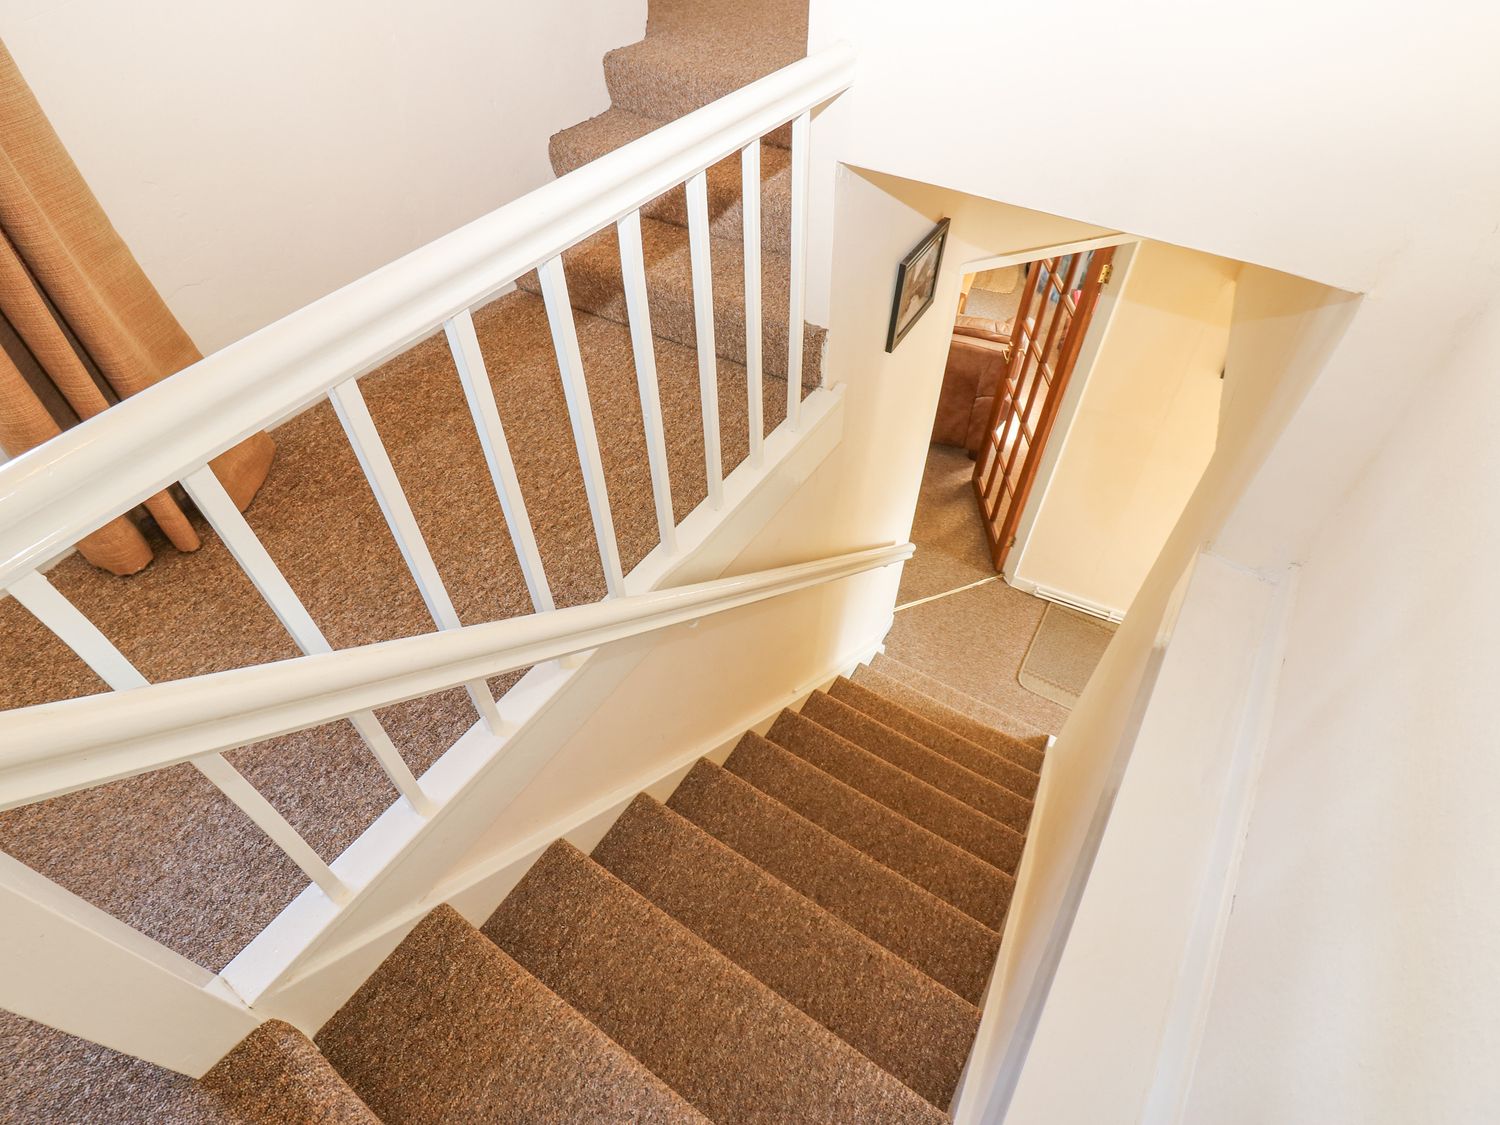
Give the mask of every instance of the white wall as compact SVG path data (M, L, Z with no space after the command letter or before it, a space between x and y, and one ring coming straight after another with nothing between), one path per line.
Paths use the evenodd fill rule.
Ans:
M1426 385L1355 490L1323 527L1304 566L1275 720L1186 1121L1224 1122L1477 1122L1494 1120L1500 1085L1494 1059L1500 1035L1500 980L1495 971L1495 935L1500 932L1500 841L1493 814L1500 795L1494 704L1500 657L1492 636L1500 611L1493 561L1500 549L1500 511L1492 500L1500 459L1494 436L1500 423L1500 319L1493 313L1466 335L1459 359Z
M644 34L646 0L553 0L545 5L462 1L428 5L379 0L241 5L171 0L118 4L100 0L0 0L4 41L108 214L199 347L210 352L551 179L546 143L550 134L607 108L601 56Z
M1264 1002L1248 976L1211 1022L1203 1067L1225 1085L1203 1086L1188 1120L1210 1120L1258 1087L1268 1090L1264 1120L1298 1115L1293 1083L1309 1090L1319 1070L1330 1080L1327 1097L1308 1099L1325 1120L1402 1119L1425 1092L1437 1118L1465 1116L1476 1051L1493 1033L1471 1006L1447 1003L1466 981L1488 1000L1473 958L1444 954L1405 989L1411 963L1439 948L1468 950L1476 928L1458 916L1484 882L1475 868L1428 863L1420 906L1441 902L1420 952L1403 947L1412 930L1363 887L1377 875L1336 865L1350 883L1332 894L1335 863L1308 862L1306 842L1325 843L1319 820L1358 829L1339 858L1435 857L1432 835L1451 815L1467 845L1473 789L1486 790L1493 723L1413 693L1437 689L1435 670L1412 668L1448 646L1487 671L1485 655L1435 612L1420 620L1405 591L1427 583L1429 606L1442 605L1453 579L1463 591L1488 534L1427 513L1438 480L1412 468L1430 458L1447 470L1441 486L1477 505L1488 461L1456 432L1433 433L1456 450L1410 440L1414 404L1458 376L1453 359L1500 278L1500 149L1484 115L1500 98L1489 48L1500 28L1500 11L1470 4L1440 4L1423 12L1346 0L1275 0L1257 5L1109 4L998 6L978 0L935 0L916 21L897 0L812 0L812 42L850 39L861 61L848 112L843 158L873 168L1103 225L1363 293L1357 308L1333 300L1319 313L1292 286L1264 287L1254 319L1268 344L1282 327L1311 314L1323 325L1290 356L1304 369L1233 477L1215 483L1225 509L1167 552L1211 546L1234 564L1273 574L1326 550L1327 571L1300 592L1298 615L1363 624L1339 650L1335 632L1293 631L1287 660L1304 681L1280 706L1349 757L1319 771L1319 747L1272 743L1265 770L1308 754L1294 787L1306 805L1265 838L1263 866L1246 855L1246 879L1264 878L1263 936L1284 902L1277 952L1297 950L1296 973ZM1130 744L1131 701L1143 675L1150 640L1127 621L1059 743L1078 752L1080 795L1104 792L1109 754ZM1135 1025L1124 1003L1101 993L1057 1050L1030 1058L1020 1081L1079 1100L1080 1063L1102 1028ZM1065 66L1075 82L1043 112L1005 114L981 142L969 123L927 111L993 98L1000 52L1006 91L1041 90ZM1369 759L1403 762L1412 753L1421 718L1473 787L1356 768ZM1427 488L1383 507L1361 481L1368 471L1381 480L1409 473ZM1035 934L1027 931L1008 953L1020 980L1036 983ZM1039 834L1058 857L1086 835L1087 817ZM1395 1058L1417 1060L1395 1103L1377 1108L1365 1090L1396 1090ZM1112 1120L1134 1120L1149 1079L1121 1089ZM1464 360L1482 372L1500 366L1500 344L1490 338ZM1099 930L1067 946L1103 958L1111 935ZM1047 926L1064 895L1038 897L1031 925ZM1342 526L1365 550L1328 547L1331 526ZM1381 443L1394 433L1402 453L1385 466ZM1332 1003L1330 1018L1297 1022L1321 1001ZM1343 515L1351 493L1370 506L1361 518ZM1298 987L1308 1001L1274 1008ZM1317 916L1297 913L1322 890ZM1370 719L1406 707L1395 725ZM1255 970L1275 973L1269 951ZM1230 376L1225 410L1240 392ZM1363 567L1389 580L1363 583Z
M1124 614L1154 562L1211 456L1217 428L1221 379L1227 345L1237 262L1148 241L1133 253L1092 363L1074 376L1087 382L1064 433L1062 419L1054 434L1061 447L1032 523L1013 572L1022 587L1040 585Z

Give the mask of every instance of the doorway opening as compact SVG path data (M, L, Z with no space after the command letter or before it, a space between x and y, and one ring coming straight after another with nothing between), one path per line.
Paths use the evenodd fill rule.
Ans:
M1213 453L1238 263L1168 245L1119 236L966 263L912 536L919 548L903 579L888 651L899 660L964 669L970 691L1046 731L1056 732L1080 694Z

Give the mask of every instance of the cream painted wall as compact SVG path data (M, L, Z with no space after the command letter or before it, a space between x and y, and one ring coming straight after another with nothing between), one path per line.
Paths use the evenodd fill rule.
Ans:
M968 1121L1002 1120L1023 1123L1084 1120L1101 1105L1113 1106L1109 1121L1139 1120L1174 997L1170 989L1145 1006L1137 994L1116 1004L1092 987L1102 965L1126 977L1154 973L1157 981L1171 981L1195 918L1199 891L1190 868L1173 887L1158 887L1157 903L1175 900L1178 912L1126 937L1126 920L1109 911L1090 914L1087 897L1131 892L1144 899L1149 882L1168 874L1160 862L1203 842L1163 831L1174 812L1198 818L1202 809L1158 800L1160 789L1137 796L1135 819L1110 819L1116 793L1130 770L1181 745L1178 718L1200 706L1207 680L1186 675L1158 694L1151 694L1180 583L1202 548L1214 538L1350 323L1356 300L1338 291L1261 268L1245 267L1236 286L1224 404L1215 452L1197 488L1049 757L1046 801L1035 812L1027 844L1035 867L1012 907L985 1054L974 1066L994 1084ZM1079 1084L1078 1059L1125 1051L1128 1060ZM1089 880L1090 869L1106 869L1117 850L1133 860L1125 866L1130 883ZM1197 732L1204 754L1224 725L1213 715ZM1241 602L1240 612L1257 615L1264 611L1254 598ZM1152 740L1151 723L1174 737Z
M1465 333L1460 354L1426 385L1353 493L1326 522L1305 562L1277 710L1186 1120L1222 1122L1489 1122L1500 1103L1500 1073L1493 1064L1500 1035L1500 980L1495 973L1495 935L1500 932L1500 842L1493 813L1500 795L1494 703L1500 660L1492 635L1500 610L1493 560L1500 547L1500 511L1493 499L1500 474L1500 384L1500 318L1494 311Z
M0 0L0 27L6 44L113 222L199 346L212 351L553 178L545 145L550 134L607 108L601 56L644 33L646 0L554 0L545 4L489 4L466 0L420 6L387 0L238 5L169 0L117 5L103 0Z
M1130 604L1197 483L1213 451L1237 262L1147 241L1136 248L1092 365L1077 374L1088 381L1065 433L1057 433L1062 448L1013 572L1022 586L1041 585L1122 614Z
M1484 648L1436 606L1484 620L1479 568L1489 531L1429 507L1443 490L1477 507L1490 459L1463 436L1465 406L1449 402L1451 429L1420 430L1418 404L1448 383L1469 384L1500 365L1500 342L1490 337L1454 366L1458 348L1494 297L1500 266L1500 149L1483 113L1500 100L1490 45L1500 33L1500 9L1443 2L1414 19L1405 10L1347 0L1276 0L1251 6L1092 1L1018 8L975 0L937 0L915 21L897 0L812 0L812 42L849 39L861 59L841 155L864 166L1089 221L1360 292L1360 302L1311 301L1288 283L1250 293L1270 371L1294 358L1302 370L1275 383L1294 388L1230 481L1210 468L1201 487L1220 490L1213 521L1190 509L1165 549L1179 575L1183 558L1205 544L1235 565L1274 576L1323 552L1327 570L1300 592L1286 663L1301 679L1278 709L1304 719L1298 743L1272 741L1265 760L1268 784L1281 763L1285 796L1246 856L1245 878L1262 897L1258 936L1274 938L1257 959L1251 931L1231 932L1222 970L1244 966L1233 997L1217 1003L1188 1120L1302 1118L1295 1095L1310 1092L1307 1120L1473 1119L1471 1092L1485 1090L1493 1028L1460 996L1466 985L1487 1001L1491 974L1463 909L1494 882L1434 840L1470 846L1483 858L1477 794L1489 795L1493 723L1465 705L1447 710L1438 671L1491 673ZM1006 955L1028 995L1005 1004L1005 1019L1035 1019L1046 1007L1050 956L1109 957L1114 933L1057 931L1067 880L1054 880L1090 835L1089 809L1108 803L1111 764L1130 762L1135 700L1156 629L1127 622L1059 742L1073 813L1033 831L1030 848L1046 848L1051 875L1036 886L1033 913ZM1051 1052L996 1064L1063 1106L1084 1104L1080 1066L1105 1030L1136 1026L1124 1001L1100 993L1052 1015L1070 1022ZM1044 89L1065 59L1076 84L1043 113L1007 115L981 144L966 121L942 125L926 109L994 97L996 51L1005 50L1007 90ZM1408 855L1426 858L1414 910L1439 905L1430 923L1391 918L1401 898L1377 894L1363 860L1392 861L1410 886ZM1134 1074L1107 1120L1132 1120L1151 1081ZM1364 477L1390 482L1406 471L1421 489L1381 505ZM1135 603L1140 617L1158 617L1155 570ZM1349 830L1323 860L1307 850L1327 843L1323 822ZM1262 386L1230 375L1225 407ZM1291 326L1310 313L1318 327L1294 346ZM1278 955L1295 970L1266 992ZM1338 526L1349 536L1334 554L1327 529ZM1442 746L1442 774L1427 767L1432 746ZM1190 683L1177 689L1175 706L1192 705ZM1411 470L1430 458L1443 478ZM1394 1094L1383 1107L1365 1089Z

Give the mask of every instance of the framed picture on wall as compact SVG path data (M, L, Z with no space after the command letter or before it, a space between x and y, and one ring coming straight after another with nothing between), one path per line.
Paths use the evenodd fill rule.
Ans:
M911 251L899 264L891 316L885 350L890 353L933 302L950 220L944 217Z

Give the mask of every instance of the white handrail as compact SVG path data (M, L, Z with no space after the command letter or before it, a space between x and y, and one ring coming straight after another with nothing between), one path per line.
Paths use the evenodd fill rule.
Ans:
M0 809L13 807L241 746L444 689L900 562L912 556L911 543L854 551L816 561L505 620L47 704L0 713Z
M525 273L707 167L846 89L852 79L852 53L838 46L797 62L616 150L284 317L0 467L0 589L4 589L52 556L249 435L281 419L413 344Z

